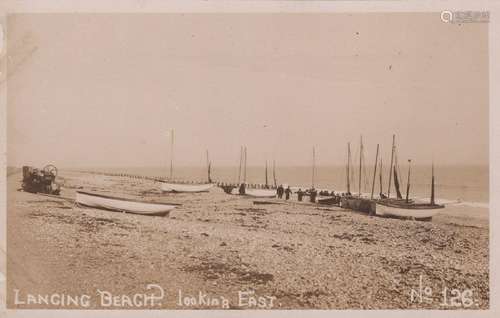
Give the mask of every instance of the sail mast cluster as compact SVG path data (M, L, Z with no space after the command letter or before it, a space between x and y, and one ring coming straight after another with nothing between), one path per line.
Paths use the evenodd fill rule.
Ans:
M396 200L400 200L409 204L410 198L411 159L408 160L408 171L406 183L406 195L404 201L400 189L401 174L399 169L397 156L395 134L392 138L391 159L389 169L389 179L386 197L383 192L383 170L382 157L379 161L380 145L377 144L371 185L370 200L374 200L377 171L379 173L380 195L380 199L390 199L392 181L394 177L394 187L396 191ZM366 170L364 166L364 151L363 136L360 136L359 153L358 198L362 198L362 183L365 179L364 191L368 189L368 180ZM246 184L247 180L247 146L240 146L240 153L238 175L238 184ZM351 187L353 174L351 168L352 157L351 148L351 143L347 142L347 160L346 171L347 195L351 195ZM173 181L174 136L174 129L170 129L170 160L169 179ZM312 163L311 188L314 189L316 185L316 149L314 145L312 148ZM435 189L434 162L432 168L431 194L430 205L435 205ZM208 183L212 183L211 173L212 163L209 156L209 152L207 148L206 153L207 177ZM265 162L265 187L269 189L269 170L268 159ZM276 169L276 163L273 159L272 173L274 187L277 188Z

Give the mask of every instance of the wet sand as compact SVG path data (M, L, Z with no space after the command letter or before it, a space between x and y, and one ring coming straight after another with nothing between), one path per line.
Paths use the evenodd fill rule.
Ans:
M462 207L438 215L430 222L424 222L372 217L338 208L288 202L284 204L254 205L252 199L225 193L216 187L208 193L190 194L160 194L158 182L64 171L59 173L64 184L61 196L73 198L77 189L153 201L183 203L167 217L155 217L127 214L80 207L68 201L19 192L21 173L11 173L8 177L8 275L7 284L8 304L9 308L64 308L54 305L34 304L30 305L16 304L14 290L19 290L19 299L25 300L27 294L48 294L91 295L93 300L88 308L103 308L97 297L97 290L132 296L137 293L146 293L146 284L157 284L163 287L167 297L160 306L146 308L205 309L220 309L220 306L199 305L183 306L177 304L179 290L185 295L197 295L200 291L212 298L226 298L233 309L256 309L251 306L240 306L238 292L252 290L257 295L275 297L272 309L356 309L425 308L448 309L465 307L443 305L442 288L472 291L473 303L467 309L489 308L489 221L487 211L474 211L470 208ZM422 301L411 302L411 289L418 290L421 276L423 286L432 288L432 295ZM126 305L105 308L133 308Z

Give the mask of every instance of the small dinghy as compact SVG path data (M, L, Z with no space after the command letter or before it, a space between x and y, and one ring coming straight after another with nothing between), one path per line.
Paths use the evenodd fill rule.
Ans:
M114 197L105 195L80 191L76 191L76 203L84 206L114 211L146 215L157 215L162 216L166 215L180 204L164 203L158 203L139 201L130 199Z
M209 190L215 185L211 183L203 184L187 184L165 183L164 181L161 185L161 190L164 192L185 193L192 193L209 192Z

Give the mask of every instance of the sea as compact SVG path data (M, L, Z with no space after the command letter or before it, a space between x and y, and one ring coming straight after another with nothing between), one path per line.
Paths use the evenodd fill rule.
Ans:
M437 203L460 205L487 209L489 205L489 167L485 165L447 165L447 166L434 166L435 184L435 195ZM347 191L347 175L345 166L316 166L314 173L311 167L298 166L296 167L276 167L275 173L276 183L304 189L310 188L314 184L315 189L342 192ZM425 201L430 200L432 169L430 165L411 166L409 197ZM99 172L122 173L162 178L169 176L169 167L103 167L82 169ZM203 182L207 182L207 167L194 167L180 166L173 169L173 180ZM211 173L212 179L219 182L236 183L243 180L244 175L239 173L239 166L212 166ZM366 168L361 170L361 192L367 195L371 194L373 184L375 197L380 193L380 175L378 170L373 181L373 169ZM246 182L254 184L266 184L266 169L262 166L247 166ZM401 166L398 173L401 193L405 198L407 189L408 173L407 167ZM359 192L359 171L351 168L350 179L351 193ZM382 170L382 192L387 194L389 185L389 177L388 168ZM270 185L274 184L273 172L270 166L268 172L268 181ZM392 198L396 192L392 181L390 193Z

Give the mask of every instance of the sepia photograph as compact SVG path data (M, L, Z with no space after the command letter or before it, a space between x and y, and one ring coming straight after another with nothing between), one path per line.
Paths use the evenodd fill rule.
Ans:
M2 22L2 90L6 90L6 250L5 299L7 309L218 310L407 309L490 310L490 94L489 11L436 11L423 12L181 12L115 13L67 12L9 13Z

